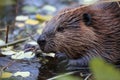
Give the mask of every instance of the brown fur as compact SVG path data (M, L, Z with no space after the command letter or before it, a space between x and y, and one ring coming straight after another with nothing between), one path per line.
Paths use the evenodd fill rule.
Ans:
M41 49L45 52L55 52L59 51L67 54L70 58L73 58L84 57L85 55L90 56L86 58L90 58L98 56L103 58L112 63L115 63L119 61L120 57L120 8L116 2L112 2L114 3L106 3L96 4L88 6L79 7L71 9L68 9L61 12L57 15L51 20L47 23L45 28L43 31L42 35L45 35L46 37L46 42L47 40L45 47ZM91 15L92 19L92 21L90 25L86 25L84 21L83 20L83 14L86 13L87 13ZM58 31L58 27L59 28L62 27L65 29L62 32Z

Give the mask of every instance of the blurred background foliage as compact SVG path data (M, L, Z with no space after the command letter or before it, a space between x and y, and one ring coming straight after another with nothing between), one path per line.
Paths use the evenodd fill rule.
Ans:
M15 17L15 5L17 0L0 0L0 26L2 26L3 24L3 26L8 23L11 23Z
M1 6L3 6L15 4L15 0L1 0L0 5Z

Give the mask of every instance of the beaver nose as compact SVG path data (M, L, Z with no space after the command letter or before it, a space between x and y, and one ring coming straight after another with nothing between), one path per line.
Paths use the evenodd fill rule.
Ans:
M38 45L39 43L40 48L43 48L45 46L46 42L45 36L44 35L40 35L37 41Z

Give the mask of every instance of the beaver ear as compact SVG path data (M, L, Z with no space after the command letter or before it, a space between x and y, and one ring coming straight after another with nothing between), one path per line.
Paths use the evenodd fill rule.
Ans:
M84 13L83 16L83 21L84 21L86 25L90 25L92 21L91 15L87 13Z

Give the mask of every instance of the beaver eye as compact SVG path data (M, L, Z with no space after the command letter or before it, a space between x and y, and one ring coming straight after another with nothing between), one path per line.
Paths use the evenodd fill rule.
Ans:
M83 19L86 25L90 25L92 21L91 15L87 13L84 13L83 15Z
M57 30L59 32L63 32L64 31L64 27L58 27Z

